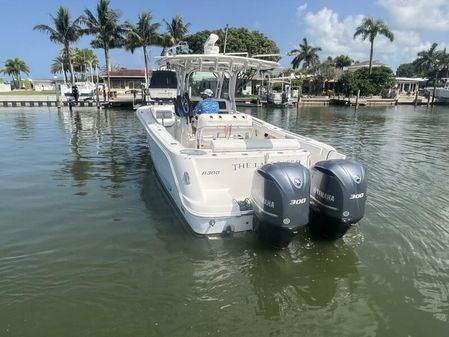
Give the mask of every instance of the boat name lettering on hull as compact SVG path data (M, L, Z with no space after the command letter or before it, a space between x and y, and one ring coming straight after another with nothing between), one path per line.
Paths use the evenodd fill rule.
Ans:
M236 171L240 169L245 169L256 168L260 167L264 165L264 163L252 162L244 162L246 163L242 163L232 164L233 166L234 171Z
M232 164L233 170L236 171L242 169L255 169L261 167L266 163L264 162L246 162L242 163L236 163ZM278 160L284 162L301 163L301 161L300 160L292 159L290 160L280 159ZM273 163L278 162L277 160L270 160L269 163Z

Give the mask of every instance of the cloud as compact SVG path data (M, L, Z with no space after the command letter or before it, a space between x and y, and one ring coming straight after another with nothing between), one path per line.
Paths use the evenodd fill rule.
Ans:
M303 4L297 7L296 15L299 17L301 17L303 13L304 13L307 8L308 4L306 3Z
M367 40L363 41L360 36L353 40L355 29L361 22L364 16L360 15L347 16L342 19L333 9L323 8L317 12L304 12L301 17L306 26L305 36L311 45L322 48L320 55L323 58L330 56L334 57L342 54L348 55L353 59L357 61L365 61L369 59L370 44ZM374 42L374 59L389 65L395 70L401 63L408 63L414 60L418 52L430 48L431 42L423 41L418 31L411 29L401 29L397 28L392 30L395 36L394 42L391 42L386 38L380 35L377 36ZM379 0L385 3L394 3L398 4L402 1L396 0ZM442 44L438 48L445 48Z
M379 5L385 8L391 18L392 27L402 30L409 29L423 31L440 31L442 32L449 31L449 1L445 0L378 0Z
M304 15L304 21L307 27L306 34L309 38L309 43L322 47L322 55L325 57L330 56L334 57L343 54L348 55L355 60L364 61L369 58L369 42L359 39L353 40L355 29L361 22L363 18L363 15L350 16L340 19L339 15L331 9L324 8L315 13L309 12ZM379 37L375 42L384 49L383 45L385 41L381 41Z

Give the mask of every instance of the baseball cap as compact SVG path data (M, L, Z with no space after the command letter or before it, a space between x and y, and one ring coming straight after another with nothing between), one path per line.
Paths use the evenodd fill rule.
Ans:
M199 94L204 95L211 97L213 96L213 91L210 89L205 89L204 91Z

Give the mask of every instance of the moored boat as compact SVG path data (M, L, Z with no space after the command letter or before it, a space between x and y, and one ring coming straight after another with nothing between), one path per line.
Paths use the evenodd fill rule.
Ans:
M86 99L94 98L95 94L96 87L95 83L91 82L75 82L74 86L75 85L76 85L78 90L79 98L83 100ZM63 95L67 97L73 97L73 92L72 87L70 84L66 84L60 87Z
M270 71L279 66L276 62L247 57L220 54L216 52L206 54L196 54L165 56L159 59L159 66L176 70L177 82L177 98L174 103L155 104L139 108L135 113L147 132L150 151L155 170L164 188L189 226L195 233L203 235L215 235L246 231L256 231L274 246L286 246L297 232L304 226L308 224L317 229L324 235L334 238L342 236L351 225L363 218L366 198L366 178L364 168L358 163L345 157L330 145L285 130L250 115L239 112L236 107L235 94L239 74L251 72L257 73ZM192 129L191 118L195 97L203 88L203 83L212 88L220 109L218 114L201 114L196 116L196 129ZM204 73L214 75L206 79Z
M434 87L429 87L425 88L430 95L434 95L437 100L438 103L447 104L449 103L449 78L444 78L440 79L444 82L444 85L441 87L432 88Z

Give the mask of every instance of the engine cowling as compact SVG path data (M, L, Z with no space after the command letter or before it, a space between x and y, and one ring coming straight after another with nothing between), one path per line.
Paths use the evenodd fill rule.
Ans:
M265 240L275 247L286 247L299 229L307 224L309 220L310 176L309 170L303 166L297 163L283 163L272 163L264 165L255 172L253 179L251 193L251 198L255 215L255 229L261 236Z
M365 169L359 162L351 159L336 159L317 162L311 170L311 195L310 206L311 210L310 219L310 226L313 232L321 236L331 239L337 239L345 234L351 225L363 218L365 211L367 185Z

